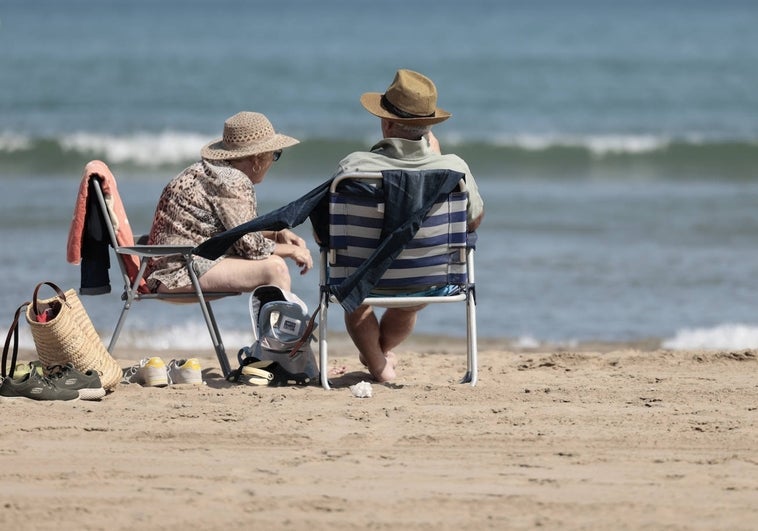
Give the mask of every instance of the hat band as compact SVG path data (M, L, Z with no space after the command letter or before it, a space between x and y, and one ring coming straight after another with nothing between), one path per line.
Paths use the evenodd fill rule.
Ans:
M410 119L417 118L425 118L432 117L435 115L435 111L429 114L424 115L420 115L409 113L400 109L395 106L387 99L385 93L381 97L380 104L385 110L402 118Z

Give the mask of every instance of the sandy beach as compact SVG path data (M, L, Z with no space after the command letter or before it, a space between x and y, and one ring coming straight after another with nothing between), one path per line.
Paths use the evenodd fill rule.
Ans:
M123 384L99 402L44 403L22 400L2 402L0 528L9 529L548 529L755 529L758 516L758 391L756 352L671 352L645 349L643 345L592 345L570 351L521 352L496 341L480 341L480 382L475 388L455 383L466 365L462 340L414 338L399 349L399 379L392 385L372 384L373 398L354 398L347 386L366 378L344 337L331 343L334 366L346 365L348 373L332 381L337 389L327 392L317 386L273 388L232 385L223 380L210 350L200 354L206 386L154 388ZM118 352L118 359L126 368L147 353ZM166 361L189 353L159 353Z

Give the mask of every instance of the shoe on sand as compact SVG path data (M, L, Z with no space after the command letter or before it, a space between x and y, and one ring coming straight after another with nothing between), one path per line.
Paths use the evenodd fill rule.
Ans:
M168 378L167 369L164 361L159 357L152 357L148 358L144 358L137 364L123 371L122 383L138 383L144 386L164 387L168 385Z
M76 390L81 400L98 400L104 396L106 392L102 385L99 374L95 371L90 369L84 372L78 370L70 363L66 363L68 364L51 366L46 369L49 378L60 388Z
M17 364L14 368L13 373L13 379L18 380L25 379L28 374L33 370L37 371L40 376L45 375L41 362L37 361L32 361L28 363Z
M179 360L173 359L169 362L167 370L168 379L170 384L188 384L203 385L201 366L199 360L195 358L190 358L185 360L183 359Z
M16 399L23 398L41 401L73 401L79 399L79 394L77 390L63 388L56 385L55 381L43 375L41 375L35 370L31 370L19 379L11 378L5 378L0 386L0 398L7 399Z

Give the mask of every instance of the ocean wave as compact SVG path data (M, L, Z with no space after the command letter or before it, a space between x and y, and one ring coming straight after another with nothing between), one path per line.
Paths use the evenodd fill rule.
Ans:
M0 153L5 152L10 153L29 150L32 146L32 139L27 136L9 133L0 133Z
M62 149L67 152L85 153L95 155L116 164L133 163L140 166L151 167L161 166L167 164L177 164L197 157L199 148L213 139L197 134L168 131L156 134L146 133L138 133L130 136L98 135L91 133L78 133L62 137L59 141Z
M106 159L112 163L132 163L140 166L151 167L182 162L196 157L199 151L199 147L210 141L208 137L199 134L170 131L156 133L141 132L130 135L118 135L83 132L67 134L55 137L37 137L8 133L0 133L0 157L33 157L38 156L47 157L79 155Z
M526 134L502 137L496 140L494 144L500 147L522 149L528 151L545 151L555 148L572 148L585 149L594 156L601 157L611 154L632 154L649 153L667 148L672 142L670 138L651 135L592 135L582 136L560 135L535 135Z
M204 323L200 321L178 325L165 326L158 330L150 330L134 328L125 331L119 338L119 346L154 351L189 350L197 349L199 345L206 350L211 348L208 330ZM238 348L251 343L252 339L251 329L224 329L223 339L228 351L227 353L230 359L234 359ZM105 341L110 341L109 336Z
M128 350L135 349L159 353L174 351L190 351L201 346L205 351L210 349L207 327L202 322L164 326L159 329L151 329L140 326L133 326L123 331L119 338L118 349ZM724 324L713 327L681 329L674 336L660 342L661 348L671 350L738 350L758 348L758 325L738 324ZM578 340L554 341L543 340L531 335L524 335L511 340L510 344L512 348L533 350L542 349L553 349L557 346L564 348L576 348L583 342ZM231 360L235 356L237 347L250 344L252 338L250 329L224 329L224 340ZM21 328L19 332L19 348L24 349L34 349L34 343L29 330ZM104 344L108 344L110 337L109 333L104 333L102 337ZM0 329L0 335L5 336L7 329Z
M709 328L700 328L684 329L677 332L674 337L664 340L661 345L663 349L680 350L719 349L729 350L750 349L758 347L758 326L743 324L723 324Z
M492 141L466 141L454 135L445 136L441 132L440 137L443 146L467 159L477 174L539 175L552 176L572 171L577 175L589 174L591 170L611 176L631 169L651 178L675 177L679 175L745 179L753 178L758 167L758 139L710 139L703 137L676 138L652 135L537 135L527 134L498 137ZM176 170L197 159L201 146L210 141L209 137L193 132L166 131L154 133L148 132L120 135L80 132L51 137L35 137L0 132L0 170L7 174L31 174L42 171L79 171L87 161L96 158L135 172L149 172L156 169L170 167ZM350 151L365 149L370 139L305 138L296 148L296 156L286 158L283 164L291 173L329 173L339 159Z
M119 337L117 349L121 350L138 349L150 352L185 351L191 351L200 348L211 351L211 346L207 328L203 322L178 325L166 326L157 329L153 329L137 326L131 326L123 331ZM224 342L228 346L228 354L231 360L236 354L236 348L250 344L252 340L252 332L247 328L237 330L224 330ZM18 337L19 349L35 350L34 340L28 329L20 327ZM110 341L110 332L101 334L102 342L107 346ZM8 329L0 329L0 335L4 337L8 334Z

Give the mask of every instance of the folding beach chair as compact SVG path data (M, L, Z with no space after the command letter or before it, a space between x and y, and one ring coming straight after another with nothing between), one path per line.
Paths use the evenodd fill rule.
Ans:
M394 260L364 302L384 308L458 302L465 303L467 346L467 370L460 383L470 383L473 387L477 382L477 338L475 309L474 246L470 244L476 235L467 233L466 213L467 193L457 189L450 193L439 195L414 237ZM358 172L338 176L331 184L329 194L329 243L321 246L320 267L319 350L321 383L324 389L329 389L327 325L329 303L337 301L332 288L338 286L355 272L380 244L384 219L385 203L381 193L372 193L370 189L379 190L384 176L379 172ZM440 292L441 287L447 294L430 294ZM361 188L369 193L358 192Z
M129 223L121 223L117 229L114 225L115 217L112 199L104 192L102 176L93 171L89 177L89 192L94 195L97 201L88 201L87 208L96 208L100 224L106 228L108 243L114 250L124 285L124 291L121 297L124 303L108 347L109 352L113 352L129 311L134 301L155 300L176 303L198 303L205 321L224 377L228 376L231 369L211 305L211 301L225 297L241 295L241 292L203 292L193 266L193 246L151 245L138 244L125 246L118 243L117 231L123 243L124 231L128 231L128 240L134 240ZM181 293L159 293L149 291L143 277L150 257L178 256L184 261L195 292ZM104 164L100 163L105 171L109 171Z

